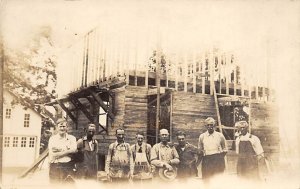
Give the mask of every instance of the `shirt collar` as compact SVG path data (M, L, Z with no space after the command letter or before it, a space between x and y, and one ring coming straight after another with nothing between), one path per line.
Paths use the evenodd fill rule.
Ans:
M160 143L161 147L165 147L170 148L169 144L164 145L162 142Z
M212 134L211 133L210 135L208 131L204 132L206 133L206 136L214 136L216 132L215 130Z

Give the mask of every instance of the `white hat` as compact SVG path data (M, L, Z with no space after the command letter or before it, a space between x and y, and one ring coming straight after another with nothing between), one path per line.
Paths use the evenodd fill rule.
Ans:
M177 170L174 166L173 169L174 170L169 170L166 168L160 168L158 172L160 178L166 181L171 181L175 179L177 175Z

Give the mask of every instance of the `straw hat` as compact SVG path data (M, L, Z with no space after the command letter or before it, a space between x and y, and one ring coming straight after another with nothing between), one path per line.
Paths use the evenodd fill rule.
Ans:
M166 168L160 168L158 172L159 177L163 180L167 181L171 181L175 179L177 175L177 170L174 166L173 169L174 170L169 170Z

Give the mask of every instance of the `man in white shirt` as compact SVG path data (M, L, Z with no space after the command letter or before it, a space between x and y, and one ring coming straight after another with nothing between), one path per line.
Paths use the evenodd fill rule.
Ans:
M73 173L74 164L71 160L71 154L76 152L77 148L76 138L74 136L67 134L67 124L66 120L62 119L58 119L57 122L57 128L58 132L57 134L50 137L48 146L49 150L49 157L50 167L49 172L50 182L54 183L56 182L60 182L64 181L67 177L68 175L72 175Z
M225 138L222 133L215 131L215 121L212 117L208 117L205 121L205 126L207 130L206 132L201 134L199 137L198 148L203 152L202 167L202 179L207 180L213 176L217 174L220 174L224 172L225 168L225 162L224 158L227 152L227 150Z
M249 179L259 179L258 162L259 159L264 157L264 152L262 146L258 137L249 133L248 130L249 126L247 122L245 121L240 121L235 124L235 125L239 130L240 134L241 135L236 138L236 153L238 154L237 171L238 176L243 177Z

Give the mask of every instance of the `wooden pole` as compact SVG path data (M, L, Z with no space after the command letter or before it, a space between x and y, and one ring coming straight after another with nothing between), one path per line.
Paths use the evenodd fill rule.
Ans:
M185 53L183 59L183 67L184 81L184 92L187 92L187 79L188 75L187 77L188 73L188 64L187 66L188 62L188 57L187 53Z
M228 55L226 53L225 58L226 56L225 67L226 82L226 95L229 95L229 83L230 75L231 71L229 71L230 61L229 63L230 59L228 59Z
M205 75L206 73L205 69L206 63L205 64L206 60L205 55L204 55L202 56L201 57L201 63L202 67L201 72L202 73ZM202 90L202 94L205 94L205 77L203 77L201 78Z
M2 177L3 155L3 121L3 77L4 65L5 61L4 54L3 40L1 40L0 49L1 53L0 54L1 59L0 68L0 88L2 89L0 93L0 183L2 183Z
M161 53L160 44L158 46L156 57L156 79L157 93L157 97L156 114L156 143L158 143L159 134L160 124L160 67L161 57ZM160 43L161 42L159 40L158 43Z
M196 56L194 51L192 54L192 61L193 69L192 67L193 72L192 76L193 82L193 93L196 93Z

